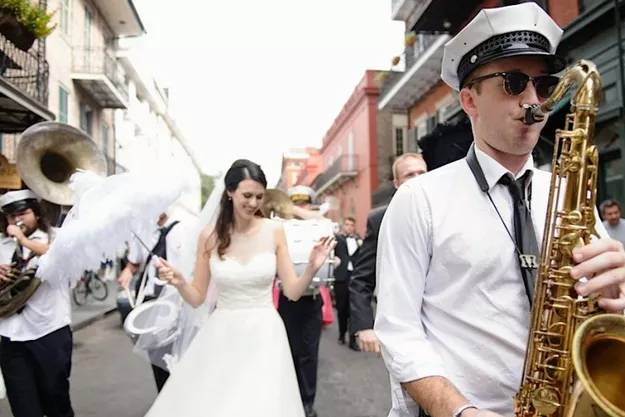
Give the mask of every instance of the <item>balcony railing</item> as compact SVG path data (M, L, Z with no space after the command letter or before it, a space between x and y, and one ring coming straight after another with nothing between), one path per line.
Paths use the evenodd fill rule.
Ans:
M31 51L36 51L36 48L32 48L28 53L14 46L13 43L0 34L0 76L11 84L27 96L47 108L48 92L48 74L49 76L48 63L45 61L39 61L36 54Z
M116 59L104 48L82 47L76 47L73 51L73 66L74 78L86 84L87 82L96 81L98 76L103 76L109 81L110 85L102 86L101 83L92 83L84 86L88 91L97 96L95 99L102 102L100 104L106 107L126 107L118 101L128 101L128 91L122 70Z
M391 73L394 77L389 77L381 87L378 103L378 110L391 109L404 111L422 98L440 79L441 63L444 44L451 38L446 34L431 35L423 34L418 34L416 43L405 50L406 67L404 73Z
M339 186L348 179L355 177L358 173L358 155L343 155L338 158L323 172L316 177L312 184L312 187L318 195Z
M404 51L403 57L405 65L405 73L417 62L419 57L427 51L440 37L440 35L418 34L415 43L411 46L407 46ZM384 97L387 92L397 83L403 74L399 73L391 73L391 76L387 78L382 86L380 93L380 97Z

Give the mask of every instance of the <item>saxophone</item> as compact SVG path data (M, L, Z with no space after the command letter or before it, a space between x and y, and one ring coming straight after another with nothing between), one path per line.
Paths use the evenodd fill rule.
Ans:
M582 297L577 295L570 272L575 263L572 258L572 249L589 243L595 231L596 186L598 167L598 151L593 142L595 121L602 92L601 78L594 64L590 61L582 60L567 69L551 96L541 105L527 106L525 119L528 124L541 120L574 85L578 87L571 100L571 112L567 114L565 128L556 132L551 181L544 235L541 252L542 258L537 276L532 314L523 374L520 389L515 398L515 417L549 416L554 417L625 417L625 316L605 313L598 306L596 296Z

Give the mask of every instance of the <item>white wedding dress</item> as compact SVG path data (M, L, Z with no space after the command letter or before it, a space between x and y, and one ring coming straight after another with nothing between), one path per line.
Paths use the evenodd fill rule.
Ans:
M282 321L272 303L272 283L276 273L276 260L274 238L275 222L265 219L259 231L245 238L234 237L223 260L213 253L210 260L211 279L215 280L219 292L217 307L200 330L178 364L148 413L147 417L250 417L303 417L304 413L285 329ZM242 258L229 257L228 253L235 253Z

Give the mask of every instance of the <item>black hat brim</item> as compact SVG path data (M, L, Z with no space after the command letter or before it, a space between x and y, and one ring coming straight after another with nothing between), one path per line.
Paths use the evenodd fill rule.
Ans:
M25 199L23 200L19 200L6 205L1 207L1 211L5 214L10 214L21 211L27 209L32 208L38 204L36 199Z

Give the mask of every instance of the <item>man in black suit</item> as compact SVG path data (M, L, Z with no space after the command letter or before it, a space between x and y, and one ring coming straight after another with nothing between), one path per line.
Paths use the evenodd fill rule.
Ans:
M354 269L349 287L349 292L351 312L351 319L350 334L357 339L359 350L367 352L380 352L379 342L373 331L374 317L372 303L375 287L377 240L381 222L387 206L381 206L372 210L368 216L366 233L365 238L354 262ZM396 189L404 182L413 177L425 173L428 168L421 154L411 153L406 153L397 158L392 166L393 182Z
M354 267L354 256L362 242L361 238L355 233L355 219L352 217L346 217L343 223L342 232L336 235L335 257L340 258L340 264L334 269L334 289L338 319L339 335L338 340L339 344L346 344L345 337L348 330L348 325L350 313L349 290L349 284ZM359 350L354 337L350 337L349 347L354 350Z
M349 287L350 299L350 334L357 336L358 345L363 352L380 352L379 342L373 331L374 317L372 302L376 285L376 263L377 241L380 225L386 209L385 205L373 209L368 216L366 233L364 241L357 254L354 264L354 269ZM429 134L418 140L422 154L405 153L395 160L392 167L393 183L395 189L412 177L425 173L427 169L432 170L464 157L468 151L473 139L470 125L467 120L463 120L456 124L440 124Z

